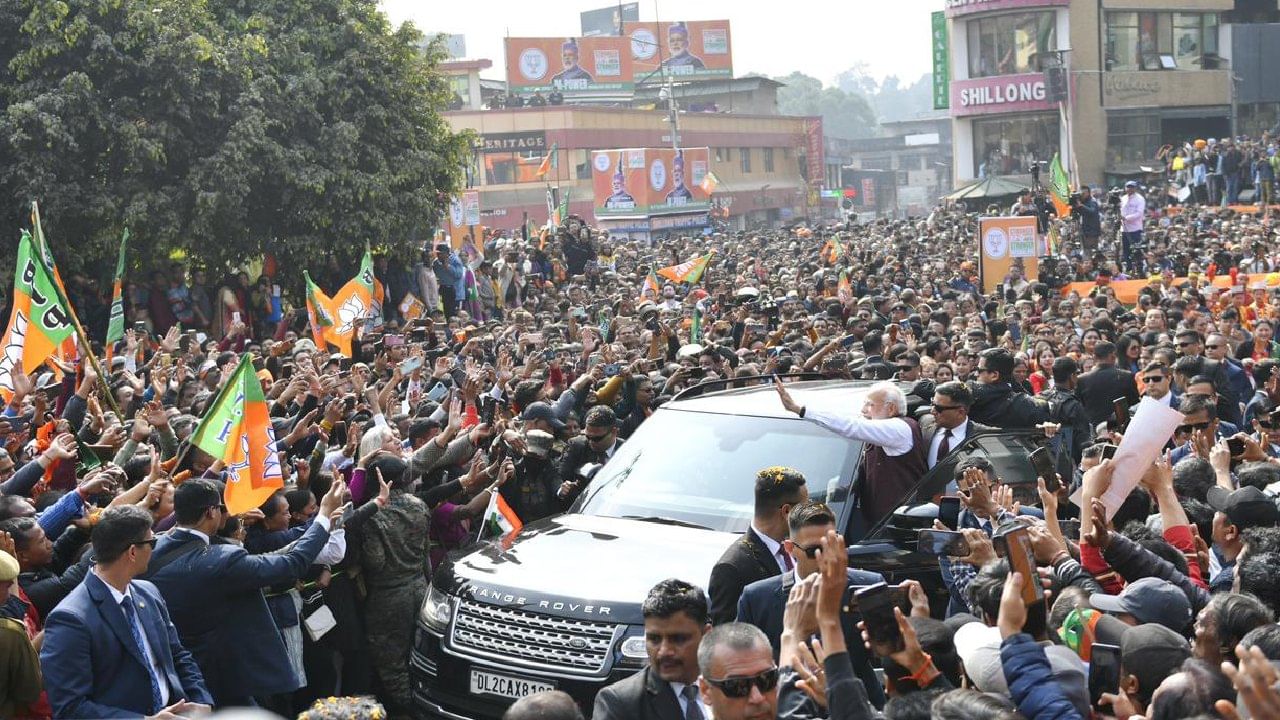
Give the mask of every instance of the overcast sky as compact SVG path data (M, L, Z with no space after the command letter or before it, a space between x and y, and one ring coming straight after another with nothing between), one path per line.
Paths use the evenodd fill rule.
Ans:
M694 0L681 4L665 0L640 0L641 21L730 19L735 76L754 71L777 77L798 70L830 84L838 73L858 63L865 63L869 73L878 78L893 74L911 82L930 70L930 12L941 8L941 0L784 0L778 3L719 0ZM495 66L483 76L504 80L503 36L574 36L580 32L579 12L610 4L594 0L380 0L393 24L411 19L421 30L465 34L468 56L490 58Z

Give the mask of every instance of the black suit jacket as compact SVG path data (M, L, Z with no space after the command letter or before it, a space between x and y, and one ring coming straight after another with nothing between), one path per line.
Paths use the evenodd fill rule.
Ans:
M680 705L672 688L666 681L662 680L647 665L642 671L600 690L596 697L592 716L593 720L684 720Z
M1094 427L1099 423L1111 417L1114 411L1113 401L1123 396L1130 405L1137 404L1140 399L1135 379L1132 373L1112 365L1095 369L1080 376L1077 383L1076 394L1084 406L1090 425Z
M922 435L922 443L924 447L927 462L933 438L939 428L936 422L936 418L931 414L923 417L919 423ZM965 441L974 436L988 433L999 432L998 428L974 422L970 419L966 421ZM954 451L958 444L953 444L950 449Z
M710 603L710 615L712 624L721 624L733 621L737 614L738 601L744 588L751 583L780 574L781 570L777 561L754 530L749 528L743 536L733 542L713 567L708 588Z
M561 482L577 480L577 472L583 466L590 463L598 463L603 464L607 459L605 453L596 451L590 448L585 437L579 436L569 441L561 458L559 472ZM622 440L616 440L615 448L621 444Z
M779 656L785 606L789 594L795 583L795 573L786 573L758 581L745 588L738 604L736 621L754 625L762 630L769 639L776 660ZM882 707L885 701L881 687L865 651L860 632L856 624L860 618L852 613L841 613L841 621L847 645L855 672L867 689L871 702L877 707ZM851 568L847 571L849 586L865 586L884 581L883 575L876 573ZM846 587L842 604L847 605L849 601L849 591Z

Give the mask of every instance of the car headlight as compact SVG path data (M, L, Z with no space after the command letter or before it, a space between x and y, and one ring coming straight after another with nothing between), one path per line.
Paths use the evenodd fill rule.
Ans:
M445 632L452 614L452 608L449 596L439 590L433 585L429 585L428 592L420 610L419 620L428 630L441 635Z
M646 642L643 635L623 638L620 648L620 666L625 667L642 668L648 661Z

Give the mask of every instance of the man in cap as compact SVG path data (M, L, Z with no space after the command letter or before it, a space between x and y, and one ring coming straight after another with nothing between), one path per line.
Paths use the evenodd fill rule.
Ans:
M1119 596L1094 592L1090 597L1090 605L1095 609L1110 613L1130 625L1138 625L1148 623L1158 623L1178 633L1184 632L1192 619L1191 605L1186 595L1178 586L1156 577L1146 577L1127 584Z
M687 73L692 71L705 69L705 65L702 60L690 52L689 30L685 22L674 22L667 29L667 44L669 55L662 63L663 67L673 69L676 74Z
M693 195L685 183L685 164L683 150L678 150L672 164L672 171L671 175L673 188L665 197L665 204L670 205L683 205L693 201Z
M1212 528L1213 551L1218 558L1221 570L1210 579L1210 590L1214 592L1231 590L1236 562L1244 547L1242 535L1244 530L1257 527L1275 527L1280 524L1280 512L1274 500L1257 487L1247 486L1231 491L1219 486L1214 486L1208 490L1206 502L1215 511Z
M1136 715L1144 715L1156 689L1167 677L1178 671L1182 664L1191 657L1191 650L1186 640L1179 634L1160 624L1149 623L1128 628L1123 634L1120 644L1120 680L1117 694L1104 693L1099 704L1111 706L1113 716L1126 718Z
M1138 192L1138 182L1130 180L1125 185L1125 195L1121 203L1123 259L1129 269L1136 274L1141 274L1143 231L1143 221L1145 217L1146 203L1142 194Z
M557 87L575 87L584 85L593 81L592 75L580 66L580 49L575 39L570 38L563 42L561 48L562 71L552 77L552 84Z
M510 507L525 524L562 511L568 505L556 496L559 486L559 469L560 451L554 447L556 438L552 433L530 427L530 423L526 423L522 451L513 449L518 455L515 462L515 476L502 486L501 492ZM550 425L559 421L538 409L537 414L543 417L531 424ZM545 403L534 403L548 408Z

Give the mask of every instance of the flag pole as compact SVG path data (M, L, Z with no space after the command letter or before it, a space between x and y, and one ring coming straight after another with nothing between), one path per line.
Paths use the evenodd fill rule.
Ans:
M108 389L107 378L96 358L82 325L79 320L77 315L59 283L55 281L52 284L60 302L68 309L78 340L83 348L86 356L98 377L98 391L122 423L126 421L115 399ZM42 241L47 244L41 225L37 202L32 200L32 216L37 230ZM45 262L44 253L46 248L41 248L40 262Z

